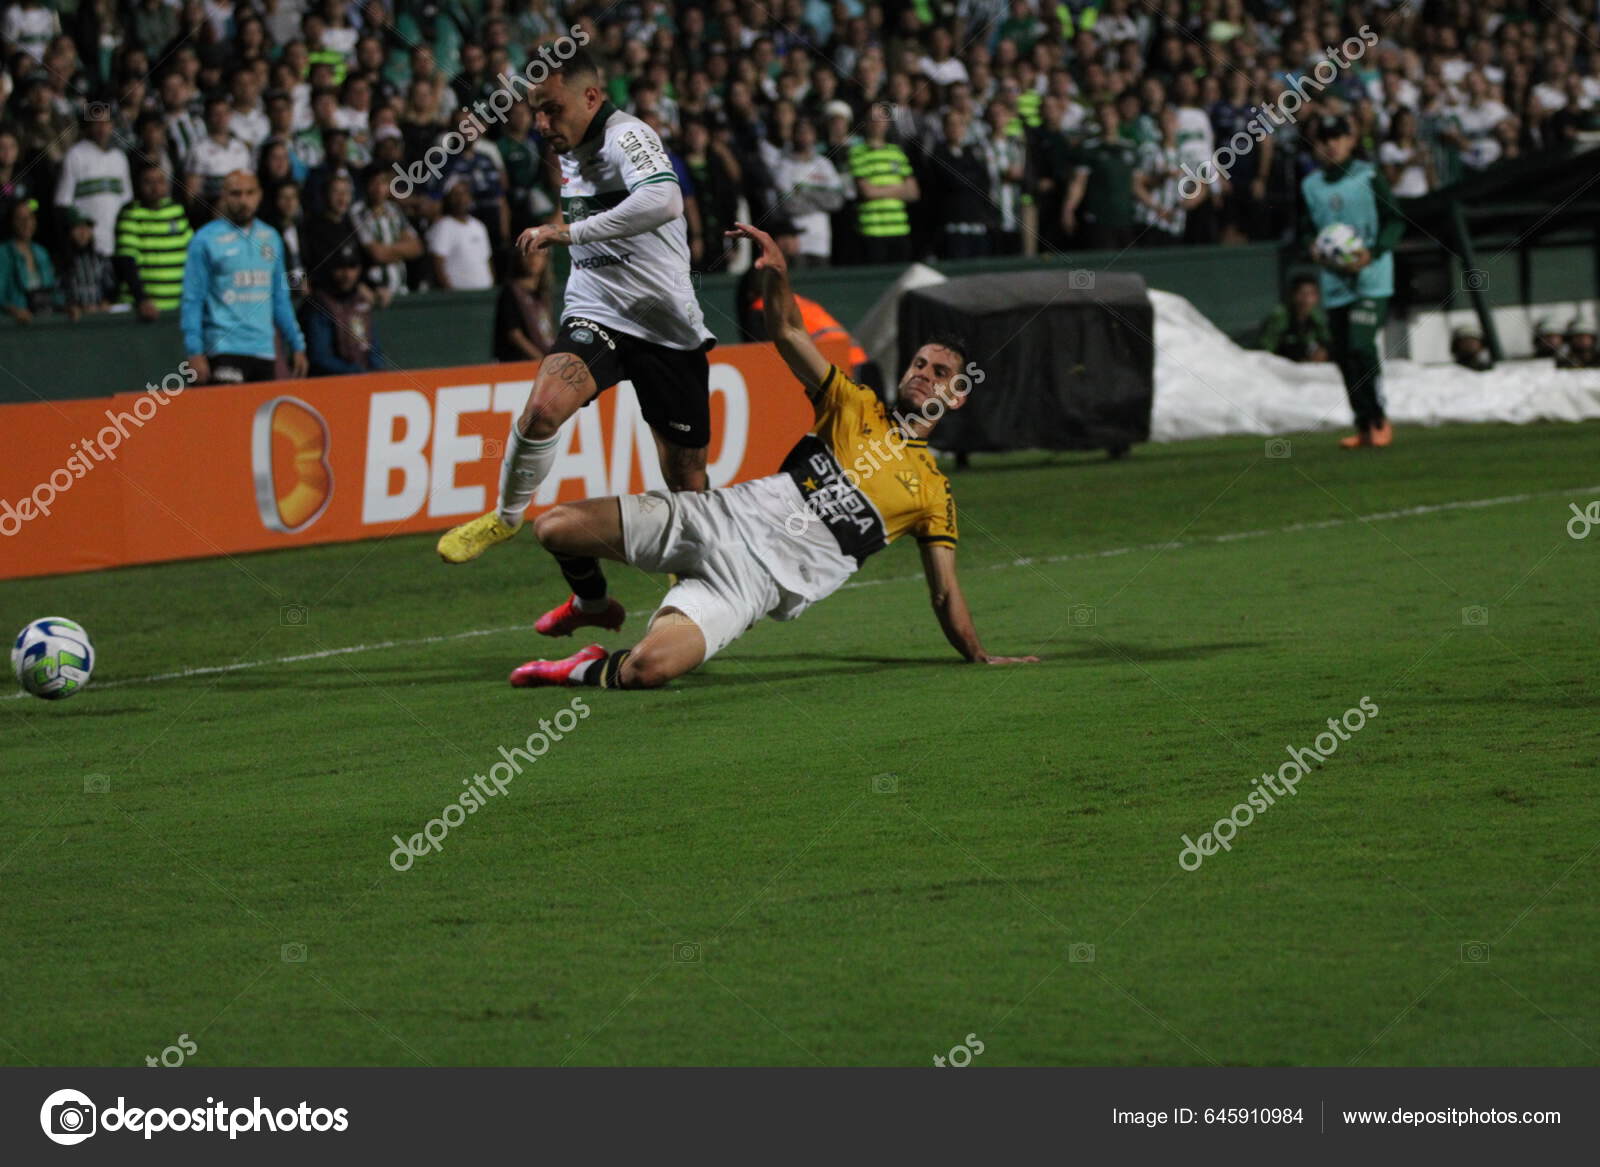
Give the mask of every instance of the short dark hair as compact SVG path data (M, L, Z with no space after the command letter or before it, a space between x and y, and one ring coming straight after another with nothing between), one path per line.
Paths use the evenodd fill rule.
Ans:
M1319 282L1316 276L1302 273L1293 277L1290 281L1288 291L1292 294L1297 291L1303 286L1309 284L1314 286L1318 286Z
M964 367L968 362L969 347L965 339L954 331L946 330L937 330L922 340L920 347L931 345L943 347L955 353L958 358L958 363Z
M581 82L584 78L593 78L593 83L603 87L603 72L595 59L583 46L577 46L571 56L567 58L556 72L570 77Z

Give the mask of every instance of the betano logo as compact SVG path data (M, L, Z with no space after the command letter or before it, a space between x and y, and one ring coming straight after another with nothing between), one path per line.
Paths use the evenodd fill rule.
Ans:
M483 437L462 431L462 416L488 412L506 414L504 433L527 401L531 380L445 387L429 395L409 389L375 392L369 397L360 516L364 526L405 522L425 512L431 519L480 514L495 501L493 488L458 481L458 468L483 460ZM664 489L652 431L643 414L631 382L623 380L607 393L615 397L608 428L596 407L580 408L561 429L557 455L532 504L541 508L555 502L564 483L582 482L581 498L634 493L633 470L638 467L644 490ZM721 439L711 447L706 473L711 487L731 484L743 466L751 435L751 398L744 375L733 364L713 363L708 374L714 427Z
M329 459L330 435L326 421L314 407L296 397L279 396L264 403L257 409L252 426L252 462L258 511L263 525L274 532L295 533L312 525L325 512L332 499L334 483Z

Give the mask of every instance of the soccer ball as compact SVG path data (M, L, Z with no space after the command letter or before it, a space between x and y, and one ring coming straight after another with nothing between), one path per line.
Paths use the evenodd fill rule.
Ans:
M1355 228L1343 223L1334 223L1322 228L1314 241L1312 251L1317 260L1342 266L1355 260L1365 246L1365 242Z
M11 655L13 669L22 688L36 696L51 700L70 697L89 683L95 657L89 638L82 626L71 620L58 617L46 617L30 623L17 635Z

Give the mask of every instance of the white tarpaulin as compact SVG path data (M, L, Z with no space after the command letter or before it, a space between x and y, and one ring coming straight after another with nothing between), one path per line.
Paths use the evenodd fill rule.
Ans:
M1156 383L1151 440L1166 441L1239 433L1274 434L1320 429L1349 429L1351 417L1341 379L1332 364L1300 364L1263 352L1243 349L1229 339L1183 297L1152 290L1156 324ZM1481 374L1452 365L1419 365L1405 360L1384 360L1384 383L1387 416L1395 423L1433 425L1463 422L1572 421L1600 417L1600 370L1557 370L1551 360L1513 360Z
M1172 441L1229 434L1274 434L1351 428L1352 419L1341 379L1333 364L1298 364L1265 352L1240 348L1182 296L1154 290L1149 293L1155 312L1156 367L1151 441ZM1420 365L1406 360L1384 359L1383 381L1388 417L1398 424L1566 421L1600 418L1600 370L1557 370L1551 360L1510 360L1487 372L1473 372L1451 364ZM912 266L879 300L854 331L858 341L879 363L890 386L899 380L895 332L899 299L906 289L945 281L941 274L920 264Z

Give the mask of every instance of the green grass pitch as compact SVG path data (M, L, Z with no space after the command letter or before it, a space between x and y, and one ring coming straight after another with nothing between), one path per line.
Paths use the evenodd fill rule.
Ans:
M1594 966L1600 840L1594 663L1600 618L1600 536L1571 538L1569 505L1600 497L1599 425L1403 430L1391 451L1345 455L1324 435L1295 435L1287 459L1246 438L1139 448L1128 460L1017 454L956 474L965 588L990 651L1041 654L1044 664L1010 669L960 665L941 639L908 544L873 558L852 586L790 624L763 623L704 670L660 693L584 693L591 715L406 873L390 867L393 835L411 835L573 695L507 687L508 669L551 648L528 625L563 594L556 571L526 534L464 569L439 564L428 536L0 585L7 631L46 614L81 620L100 654L94 684L72 701L2 700L0 1062L136 1065L189 1034L192 1064L927 1064L973 1034L985 1047L973 1064L1594 1064L1600 1057ZM1366 696L1380 713L1195 873L1179 868L1180 836L1207 832L1251 787ZM635 635L664 581L613 568Z

